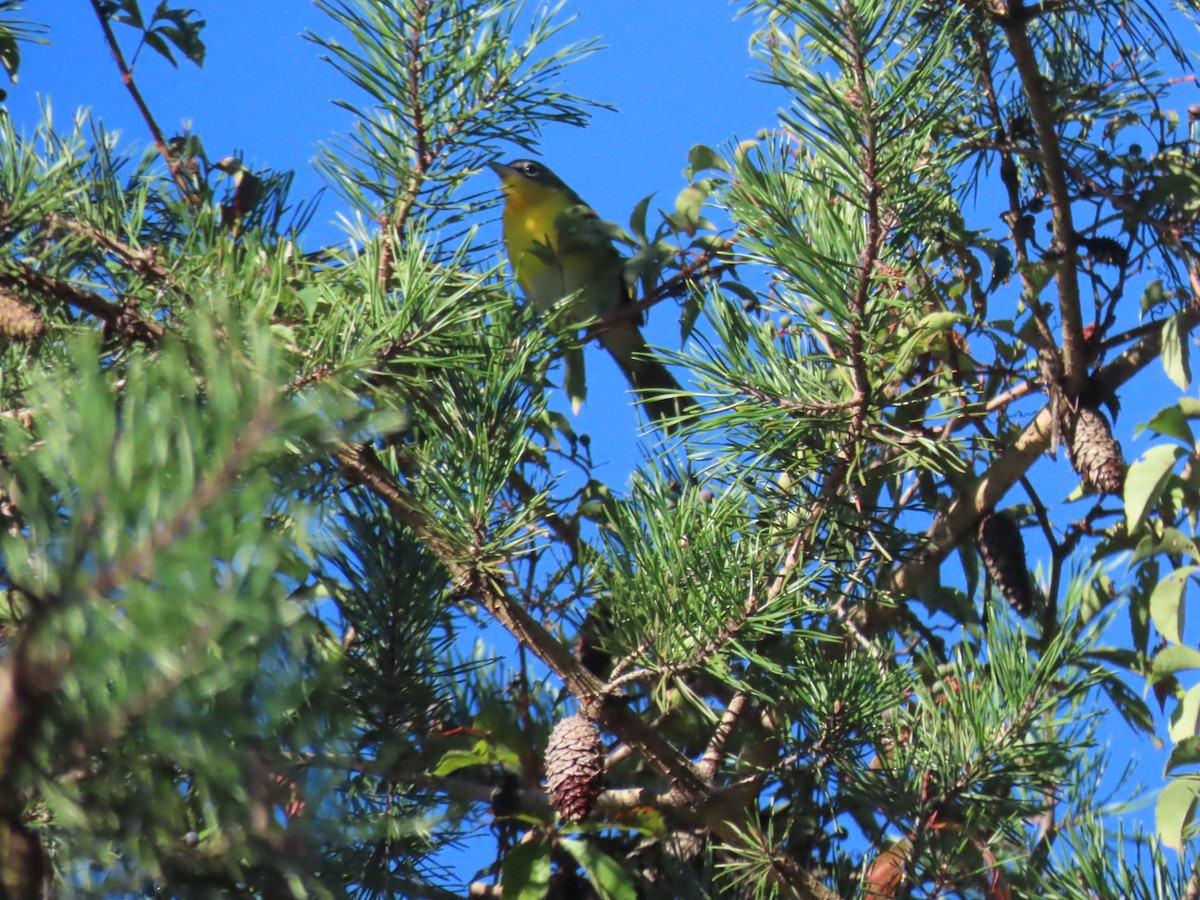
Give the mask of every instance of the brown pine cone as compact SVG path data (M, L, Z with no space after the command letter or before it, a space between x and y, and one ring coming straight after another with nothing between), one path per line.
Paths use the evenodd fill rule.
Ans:
M550 735L545 756L546 777L552 804L564 821L580 822L590 814L601 791L601 777L603 766L603 755L599 732L595 723L577 714L561 720Z
M6 290L0 289L0 337L15 341L29 341L40 337L45 331L45 322L31 307L14 294Z
M1035 596L1026 561L1026 553L1020 528L1006 512L995 512L983 517L979 523L977 535L978 548L986 569L997 590L1019 615L1027 616L1033 612Z
M1113 435L1108 420L1095 406L1080 402L1077 411L1068 411L1064 418L1064 429L1068 453L1072 465L1087 485L1103 493L1120 494L1124 483L1126 467L1120 446Z

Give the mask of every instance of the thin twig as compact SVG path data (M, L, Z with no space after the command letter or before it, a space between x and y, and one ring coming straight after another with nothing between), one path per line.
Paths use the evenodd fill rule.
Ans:
M132 70L128 64L112 29L109 16L105 10L101 0L89 0L103 31L106 42L119 70L122 80L139 111L150 132L156 148L170 170L172 177L189 201L194 204L199 201L183 173L180 161L173 156L161 129L143 97L134 79Z

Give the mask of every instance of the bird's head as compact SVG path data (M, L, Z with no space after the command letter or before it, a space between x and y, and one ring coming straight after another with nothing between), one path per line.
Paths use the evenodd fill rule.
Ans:
M505 164L497 163L489 163L490 168L497 174L506 188L515 188L525 185L534 185L551 189L566 189L565 183L548 167L532 159L518 159Z
M531 159L519 159L505 164L489 163L490 168L500 177L510 210L529 207L571 205L581 203L577 195L546 165Z

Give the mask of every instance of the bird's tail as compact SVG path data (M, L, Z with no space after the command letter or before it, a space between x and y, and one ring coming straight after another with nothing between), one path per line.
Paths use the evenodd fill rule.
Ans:
M631 322L610 324L600 334L600 341L621 368L650 418L666 430L672 429L685 414L698 408L696 402L686 394L676 379L663 364L649 356L649 349L638 327Z

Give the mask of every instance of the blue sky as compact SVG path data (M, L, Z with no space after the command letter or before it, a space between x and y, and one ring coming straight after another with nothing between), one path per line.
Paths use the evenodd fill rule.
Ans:
M567 90L616 107L616 112L599 111L586 131L553 125L545 133L541 156L603 216L624 223L637 200L654 191L666 209L685 182L681 173L693 144L724 145L775 125L777 108L787 100L782 91L751 79L758 66L748 52L754 21L737 17L737 7L717 0L581 0L567 7L579 13L563 40L599 38L606 47L564 74ZM137 70L139 86L168 135L189 126L201 136L211 159L238 153L254 168L295 169L297 196L313 196L322 184L311 164L319 144L347 128L349 117L332 102L351 95L350 86L318 56L319 48L301 37L301 32L335 33L335 25L305 0L190 0L206 18L207 61L202 71L185 62L176 71L152 53L144 53ZM19 127L32 128L37 121L39 97L50 97L60 124L78 107L88 107L130 147L149 144L148 134L121 82L87 0L28 0L26 14L50 25L50 47L25 46L20 83L10 90L6 105ZM639 460L635 420L621 376L606 355L595 350L588 360L590 398L576 426L593 434L593 454L610 464L602 473L618 484ZM1119 429L1128 459L1134 459L1149 443L1129 440L1130 427L1179 394L1157 371L1141 379L1127 399ZM310 247L342 238L335 216L345 211L332 193L326 195L307 238ZM651 340L670 348L678 347L678 329L670 308L655 309L648 334ZM1151 748L1117 722L1110 738L1152 758ZM1157 761L1142 768L1141 779L1153 783L1161 770ZM1178 109L1200 99L1193 84ZM486 171L478 176L490 184L495 178ZM567 407L561 394L553 405ZM134 35L117 31L124 41Z

